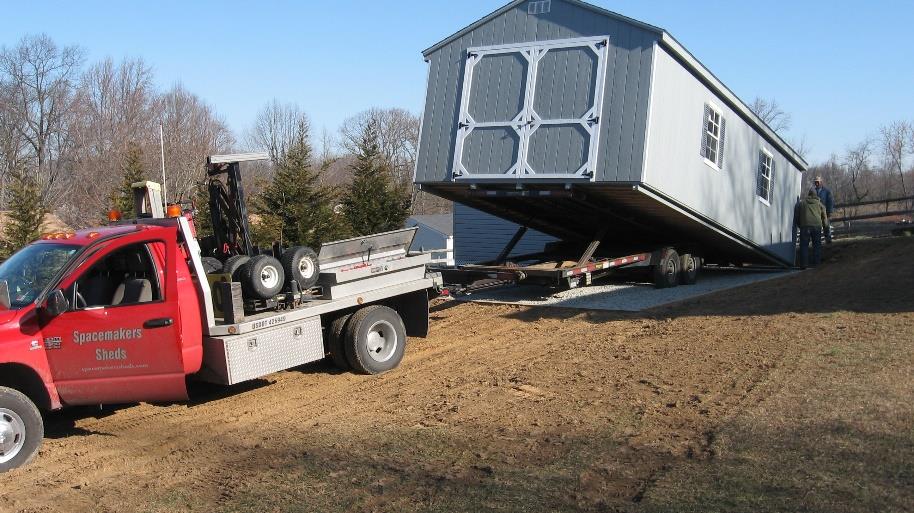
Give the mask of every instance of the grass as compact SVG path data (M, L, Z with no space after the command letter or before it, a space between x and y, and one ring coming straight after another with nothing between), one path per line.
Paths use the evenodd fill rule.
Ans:
M810 349L789 376L784 376L784 387L718 427L716 459L678 464L652 487L644 501L632 510L647 512L802 511L830 513L865 511L900 512L914 509L914 380L914 337L895 326L884 326L876 337L865 339L849 336L832 341L821 350Z

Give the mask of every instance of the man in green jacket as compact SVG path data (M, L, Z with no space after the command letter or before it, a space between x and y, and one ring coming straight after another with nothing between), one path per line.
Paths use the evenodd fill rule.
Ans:
M815 189L810 189L805 199L799 199L795 209L795 225L800 228L800 250L799 255L800 265L803 269L807 268L809 244L811 240L813 247L812 263L813 268L821 262L821 242L822 230L828 228L828 219L826 211L817 194Z

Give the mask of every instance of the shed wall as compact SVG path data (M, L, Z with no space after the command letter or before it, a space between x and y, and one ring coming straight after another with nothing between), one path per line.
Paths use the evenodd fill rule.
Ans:
M472 47L608 35L610 40L605 81L595 181L639 181L643 164L644 138L646 131L653 42L658 39L659 34L560 0L552 0L550 13L534 15L528 14L528 2L522 3L428 55L429 75L415 179L418 184L450 181L452 169L462 83L467 48ZM493 97L500 91L492 89ZM500 87L496 81L493 88Z
M644 183L724 227L743 236L767 251L787 261L793 261L793 207L800 194L802 175L786 157L760 135L693 75L659 45L654 60L654 75L648 138L644 174ZM723 168L719 171L707 165L700 153L703 135L704 105L709 102L719 108L726 121ZM763 203L756 194L759 153L763 148L772 154L775 165L770 206Z
M455 260L458 265L483 262L496 258L517 230L519 225L455 202L454 209L454 246ZM534 230L528 230L511 254L516 255L535 253L542 250L547 242L555 241L555 238Z

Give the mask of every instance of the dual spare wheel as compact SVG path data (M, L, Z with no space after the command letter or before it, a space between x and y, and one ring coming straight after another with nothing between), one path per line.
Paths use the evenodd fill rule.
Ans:
M319 267L317 254L309 248L301 246L291 248L284 251L279 260L269 255L259 255L252 257L244 255L236 255L227 259L222 266L222 273L231 275L233 281L241 282L243 295L248 298L257 299L269 299L282 291L287 279L293 280L297 283L299 290L305 291L311 288L316 284L319 277Z

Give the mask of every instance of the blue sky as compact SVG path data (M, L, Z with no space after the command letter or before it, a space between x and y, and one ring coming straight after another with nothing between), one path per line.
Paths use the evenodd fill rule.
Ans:
M401 106L419 113L424 96L426 69L420 51L504 4L497 0L368 0L289 2L99 2L0 2L3 13L2 45L14 44L23 34L45 32L60 44L79 44L87 50L89 60L141 56L152 65L162 88L180 82L214 106L238 135L243 132L263 104L272 99L297 103L310 114L317 136L324 127L333 132L345 117L372 106ZM880 125L895 120L914 120L914 49L909 40L914 21L914 3L886 0L866 3L770 0L764 2L655 0L596 0L594 4L667 29L747 103L757 96L775 98L794 118L790 137L807 137L812 163L877 132Z

